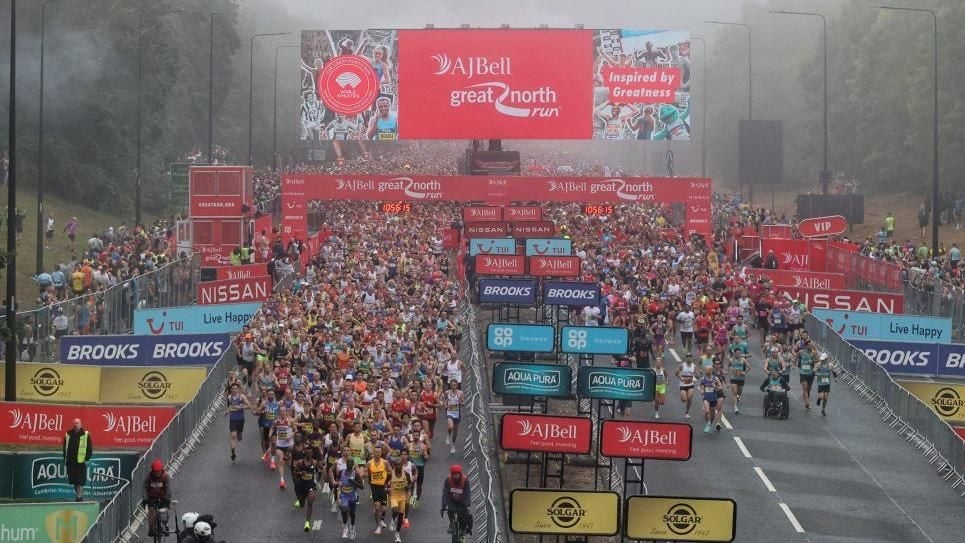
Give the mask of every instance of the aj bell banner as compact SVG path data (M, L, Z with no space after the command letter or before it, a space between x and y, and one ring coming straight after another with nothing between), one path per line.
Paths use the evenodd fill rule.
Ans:
M462 139L485 138L512 139L690 140L690 47L688 33L676 31L609 29L426 29L416 30L366 29L362 30L308 30L302 32L301 115L301 140L396 139Z

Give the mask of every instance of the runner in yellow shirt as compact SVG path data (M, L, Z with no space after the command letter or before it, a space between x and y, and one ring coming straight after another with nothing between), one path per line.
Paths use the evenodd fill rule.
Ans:
M401 530L405 524L407 505L411 496L412 486L412 480L410 475L404 471L402 462L398 462L393 465L393 470L389 479L390 499L390 505L392 509L393 521L392 527L396 533L395 539L395 543L401 543Z
M382 529L386 527L384 520L384 509L387 504L386 484L388 479L389 469L389 465L382 457L382 450L381 446L375 446L372 450L372 459L367 462L366 466L374 509L374 515L376 524L375 535L381 535Z

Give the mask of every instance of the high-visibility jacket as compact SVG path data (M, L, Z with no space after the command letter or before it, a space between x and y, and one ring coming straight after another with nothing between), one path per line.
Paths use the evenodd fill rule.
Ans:
M82 434L74 436L77 441L76 462L79 464L86 463L89 459L91 451L89 435L88 431L84 430ZM69 460L68 455L71 442L71 433L69 432L65 434L64 443L64 456L65 462Z

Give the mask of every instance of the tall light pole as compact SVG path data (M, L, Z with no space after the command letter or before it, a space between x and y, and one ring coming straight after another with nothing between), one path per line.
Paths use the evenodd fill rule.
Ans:
M281 49L292 48L300 48L300 45L282 45L276 47L275 53L274 72L273 99L273 120L272 143L272 161L277 153L277 103L278 57L279 52Z
M705 23L720 25L744 27L747 31L748 61L748 81L747 85L748 91L748 120L753 120L752 98L753 94L752 89L752 33L750 24L712 20ZM753 183L748 183L748 202L753 203ZM743 195L743 180L739 178L739 189Z
M208 140L207 144L208 164L213 164L213 79L214 35L214 19L217 12L210 12L209 33L209 80L208 113Z
M142 91L143 53L144 19L143 1L139 1L138 8L138 15L139 19L137 41L137 68L136 125L136 159L135 216L135 225L140 224L142 216ZM158 16L180 13L184 14L185 10L169 10L157 13ZM38 224L38 233L40 226Z
M823 111L823 165L822 170L819 175L819 179L822 186L822 194L827 195L831 176L828 160L828 143L829 139L828 116L828 38L827 20L823 14L813 12L806 12L782 10L772 10L772 13L779 14L820 17L823 23L824 65Z
M44 159L44 77L45 45L45 32L46 10L49 3L56 0L46 0L42 6L40 48L39 102L38 139L37 190L36 265L36 271L38 275L43 272L44 264Z
M6 275L6 309L5 322L8 333L6 337L5 354L5 389L4 400L9 401L16 401L16 368L18 351L16 332L17 328L16 309L16 267L15 263L16 251L16 124L16 0L10 0L10 60L9 75L8 168L7 250Z
M702 65L701 76L702 85L701 90L702 97L701 98L701 176L706 178L706 159L707 153L706 124L706 115L707 111L706 104L708 92L707 81L708 79L706 69L706 42L703 38L695 36L691 36L690 40L699 42L702 46L701 61Z
M938 89L939 81L938 60L939 56L938 39L938 19L936 11L924 8L913 8L882 6L875 6L879 9L884 10L929 13L933 17L934 43L933 72L933 128L932 203L931 209L932 215L932 246L933 256L937 257L939 253L939 215L938 211L939 195L939 98Z
M253 131L253 58L255 39L263 37L289 35L291 32L280 32L278 33L262 33L252 35L250 39L250 60L249 83L249 99L248 132L248 165L253 166L253 154L252 149Z

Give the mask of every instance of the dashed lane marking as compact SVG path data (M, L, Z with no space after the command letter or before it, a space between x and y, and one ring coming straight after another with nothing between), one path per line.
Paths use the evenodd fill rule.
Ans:
M752 458L752 456L740 437L734 436L733 438L736 443L738 447L741 451L745 458Z
M778 505L784 512L786 516L794 528L798 533L803 533L806 531L804 529L796 518L796 517L786 503L781 502Z
M776 489L766 475L761 467L755 466L754 469L757 474L769 492L776 492Z

